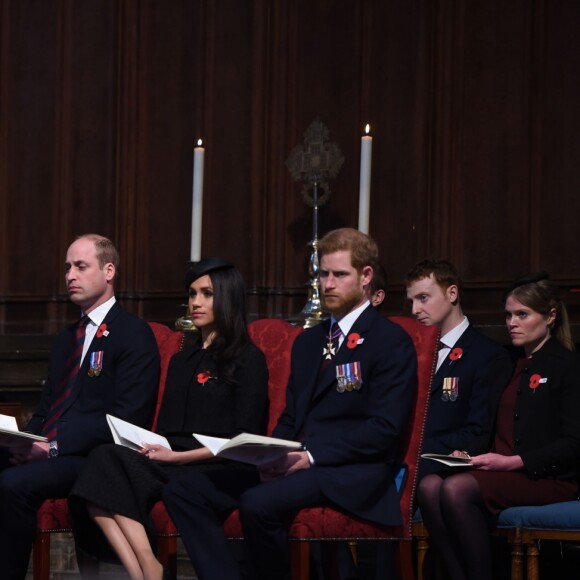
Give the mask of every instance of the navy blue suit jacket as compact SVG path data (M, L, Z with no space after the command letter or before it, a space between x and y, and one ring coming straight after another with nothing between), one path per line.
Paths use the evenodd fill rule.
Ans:
M507 350L469 326L461 336L434 376L428 413L423 452L448 454L455 450L465 450L473 455L486 451L489 447L497 403L501 393L509 381L513 367ZM454 401L442 401L443 383L445 377L458 377L458 398ZM450 357L455 348L460 348L462 352L461 357L452 361ZM431 467L441 466L431 461L425 462Z
M313 468L323 494L334 503L354 515L386 525L397 525L401 523L398 494L392 481L400 465L400 444L416 389L416 355L413 343L405 331L379 314L370 305L358 318L329 366L318 380L318 376L329 327L328 321L310 329L297 337L292 352L291 375L287 391L287 403L272 436L290 439L301 439L315 461ZM362 374L362 389L341 393L337 391L336 365L360 361ZM358 332L362 343L350 348L348 337Z
M81 365L73 393L67 401L67 407L57 423L57 439L60 455L87 455L96 445L113 442L105 416L108 413L135 424L149 427L157 395L159 368L159 353L152 330L146 322L128 313L115 303L102 322L107 325L108 335L99 337L95 335ZM48 375L40 401L26 429L39 435L61 381L66 359L69 355L76 324L58 335L50 354ZM99 376L92 377L88 376L90 352L103 351L103 368Z

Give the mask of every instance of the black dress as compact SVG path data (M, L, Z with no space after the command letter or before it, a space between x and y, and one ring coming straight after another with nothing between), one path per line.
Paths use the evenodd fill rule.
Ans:
M218 377L215 364L206 350L195 347L175 355L170 363L157 431L167 438L173 450L182 451L202 447L192 436L193 432L222 437L232 437L242 432L264 433L266 427L268 408L267 382L268 374L264 355L257 347L248 344L241 354L234 372L235 384L227 383ZM112 513L119 514L140 522L144 525L153 547L155 538L154 527L149 514L154 504L161 499L163 488L171 478L187 473L191 470L223 472L233 482L230 491L234 499L250 486L260 482L257 470L253 466L225 460L211 460L181 465L160 463L120 445L102 445L90 453L86 464L69 497L69 503L77 547L83 551L102 560L117 560L101 530L88 516L86 501L94 504ZM232 498L231 510L236 505Z

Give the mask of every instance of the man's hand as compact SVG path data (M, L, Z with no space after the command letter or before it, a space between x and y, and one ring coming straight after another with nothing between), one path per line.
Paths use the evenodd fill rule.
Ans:
M34 461L47 460L48 458L49 444L44 442L35 442L31 444L17 445L12 446L9 448L10 458L9 460L12 465L20 465Z
M307 469L311 467L308 455L306 451L291 451L284 456L274 461L261 465L259 468L260 476L263 483L287 476L301 469Z

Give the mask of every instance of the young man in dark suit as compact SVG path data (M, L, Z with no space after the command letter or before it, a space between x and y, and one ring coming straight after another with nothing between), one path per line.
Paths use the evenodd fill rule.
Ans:
M287 578L289 571L287 527L293 515L302 508L317 506L332 506L367 520L385 525L398 525L401 521L398 495L394 485L401 439L416 388L416 354L411 340L403 330L380 315L369 302L368 289L378 255L376 244L367 236L353 229L343 228L329 233L319 241L321 294L324 306L331 314L331 320L309 329L297 338L292 351L291 376L287 392L287 404L273 433L275 437L303 441L304 450L289 453L279 460L261 467L262 484L249 490L241 497L240 510L249 560L255 578Z
M416 264L406 276L407 297L411 305L413 317L426 326L436 325L441 329L440 346L437 368L433 381L423 448L423 452L448 454L456 450L463 450L470 454L477 454L488 448L498 398L510 378L512 367L507 350L483 335L471 326L461 307L462 282L456 269L450 262L443 260L425 260ZM424 458L421 463L419 477L445 469L444 465Z
M1 450L0 461L0 559L3 580L21 580L25 577L36 526L36 512L46 498L66 498L83 464L86 456L96 445L113 442L105 415L110 414L146 427L151 419L156 396L159 370L159 354L152 331L144 321L124 311L115 301L114 283L119 261L118 253L111 241L97 234L87 234L76 239L68 249L65 261L65 278L70 300L82 310L83 319L58 335L50 354L48 375L39 404L25 430L37 434L45 435L49 441Z

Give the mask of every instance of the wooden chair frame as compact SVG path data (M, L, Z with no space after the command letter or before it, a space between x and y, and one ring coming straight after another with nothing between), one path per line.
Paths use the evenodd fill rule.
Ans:
M528 543L526 536L525 531L519 528L497 528L491 534L492 536L505 537L510 545L510 550L511 580L524 580L524 545ZM413 536L416 546L416 568L417 572L416 576L417 580L423 580L423 567L429 546L429 534L424 522L413 522ZM528 574L528 580L533 580L531 579Z

